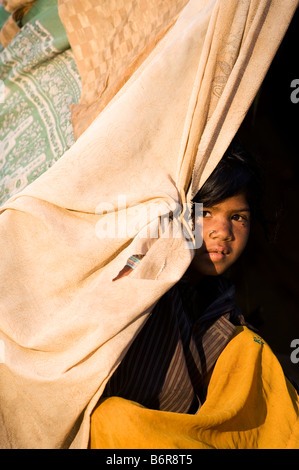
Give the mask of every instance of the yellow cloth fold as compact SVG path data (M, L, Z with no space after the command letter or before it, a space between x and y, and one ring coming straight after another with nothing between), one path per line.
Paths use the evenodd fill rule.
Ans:
M208 388L207 399L196 415L173 413L147 409L136 403L117 397L104 399L91 416L91 448L138 449L142 448L149 449L299 449L299 398L294 388L284 376L282 369L277 359L266 342L246 327L238 327L236 334L218 358Z

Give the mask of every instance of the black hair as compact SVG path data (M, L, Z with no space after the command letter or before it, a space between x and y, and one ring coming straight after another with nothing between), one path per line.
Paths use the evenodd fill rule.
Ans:
M247 201L250 207L251 215L260 221L264 225L262 221L263 219L261 206L262 194L261 175L257 163L247 151L243 147L238 140L234 140L231 144L214 170L202 187L194 197L193 202L201 203L206 207L210 207L219 203L228 198L232 197L241 193L245 193Z

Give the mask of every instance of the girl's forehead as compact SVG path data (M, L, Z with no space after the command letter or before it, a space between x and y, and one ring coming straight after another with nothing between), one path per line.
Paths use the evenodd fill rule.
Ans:
M244 211L250 211L250 209L248 201L245 193L242 193L235 195L228 198L216 204L214 204L210 206L209 207L215 210L226 210L231 209L229 210Z

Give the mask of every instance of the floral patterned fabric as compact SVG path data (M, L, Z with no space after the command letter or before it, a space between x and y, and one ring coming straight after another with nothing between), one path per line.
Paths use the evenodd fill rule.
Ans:
M6 47L0 46L0 80L1 85L0 108L0 206L12 196L32 182L54 164L74 142L73 128L71 120L70 105L79 101L81 90L81 80L65 30L59 18L56 0L39 0L22 20L20 31ZM0 21L7 21L7 12L0 6Z

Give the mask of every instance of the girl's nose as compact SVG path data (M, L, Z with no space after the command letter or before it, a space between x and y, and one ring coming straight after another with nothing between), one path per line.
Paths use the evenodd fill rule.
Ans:
M230 241L233 239L233 235L232 226L229 220L219 220L217 221L216 221L213 227L213 233L209 232L211 233L211 238L214 239L219 239L223 241Z

